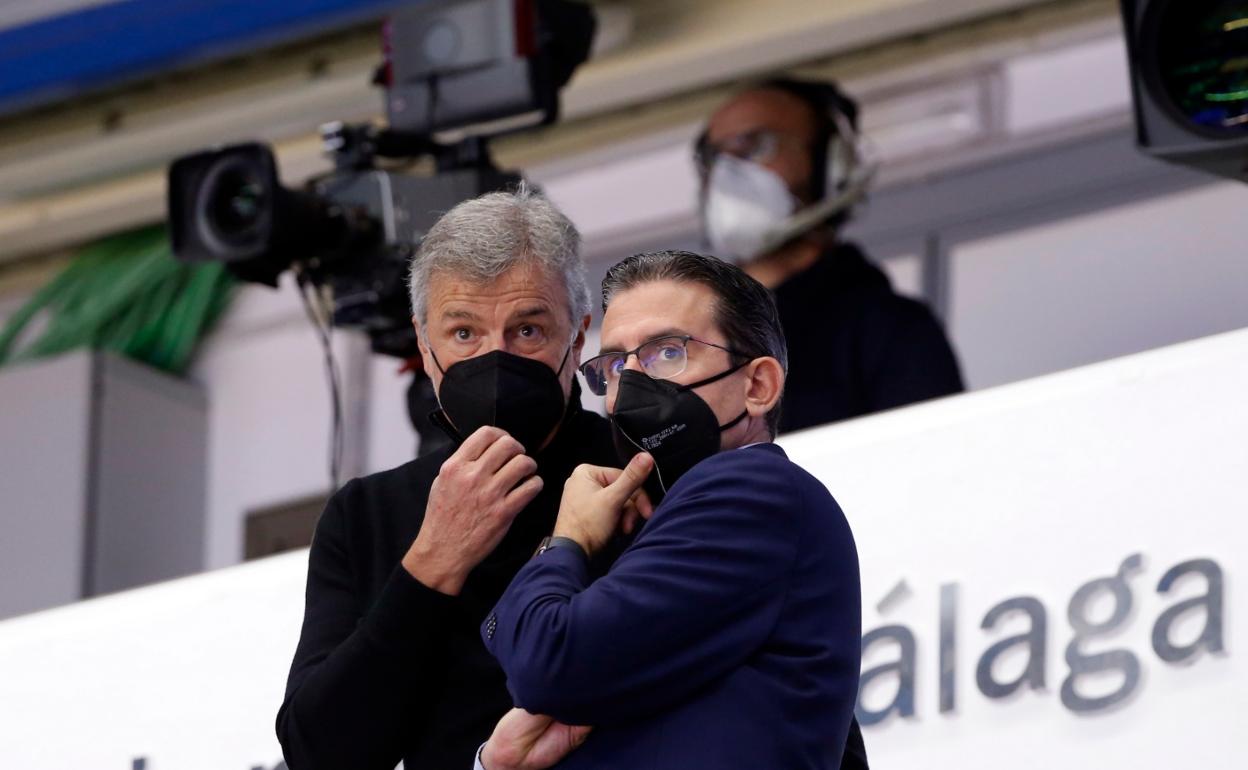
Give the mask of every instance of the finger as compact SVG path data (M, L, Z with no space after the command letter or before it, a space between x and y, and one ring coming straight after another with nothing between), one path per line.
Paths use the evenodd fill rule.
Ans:
M504 431L494 426L483 426L471 434L452 455L451 459L456 459L464 461L473 461L477 459L501 436L507 435Z
M569 736L570 742L574 747L582 745L590 733L593 729L593 726L569 726Z
M512 518L539 494L545 484L540 476L533 476L520 484L504 497L504 508Z
M622 506L640 487L654 467L654 460L648 453L639 453L632 458L616 479L607 486L606 490L617 504Z
M504 494L515 487L526 478L533 475L537 470L537 464L535 460L523 454L513 456L494 474L492 483L497 491Z
M616 480L622 472L622 469L587 464L583 464L574 469L574 474L578 474L591 481L599 487L606 487Z
M514 708L515 716L519 724L523 725L525 732L535 737L540 735L552 727L556 722L552 716L533 713L521 708Z
M590 728L569 726L559 722L553 722L532 746L525 757L525 761L522 766L534 770L553 767L585 741Z
M653 515L654 507L648 495L644 489L638 489L630 500L636 508L640 516L647 520Z
M524 447L515 439L503 431L495 440L481 455L477 462L485 473L493 474L514 457L524 453Z
M621 521L621 530L626 535L631 535L640 516L640 514L631 499L626 503Z

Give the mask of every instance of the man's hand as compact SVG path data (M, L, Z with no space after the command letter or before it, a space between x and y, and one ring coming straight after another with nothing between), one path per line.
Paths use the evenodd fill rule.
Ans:
M554 535L571 538L580 544L590 557L602 547L622 523L626 531L631 529L638 515L648 519L654 509L641 486L655 465L650 454L641 453L634 456L623 470L587 465L578 466L565 484Z
M540 770L551 767L584 742L592 728L564 725L547 716L535 715L519 708L514 708L501 719L482 751L481 763L485 770Z
M474 432L442 466L430 489L423 522L417 537L402 560L404 568L424 585L445 594L457 595L471 570L498 545L516 516L542 490L543 480L535 475L537 463L525 454L521 444L498 427L486 426Z

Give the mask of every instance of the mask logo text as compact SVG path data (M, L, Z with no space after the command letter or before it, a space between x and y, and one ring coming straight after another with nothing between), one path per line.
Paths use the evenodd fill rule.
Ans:
M664 440L677 433L684 430L688 425L683 423L671 426L651 436L643 438L641 442L643 447L647 452L661 446Z

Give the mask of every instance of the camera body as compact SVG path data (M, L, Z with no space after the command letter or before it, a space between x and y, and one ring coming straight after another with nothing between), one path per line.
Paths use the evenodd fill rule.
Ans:
M220 261L236 276L247 281L276 286L281 273L295 265L311 283L329 287L333 298L332 324L366 330L375 352L409 359L417 354L406 281L409 262L417 245L441 213L468 199L519 183L520 176L499 171L487 159L427 176L348 166L311 180L303 190L289 190L279 183L275 158L267 146L253 143L232 146L180 158L171 166L169 184L171 239L175 255L184 262Z
M257 143L234 145L178 158L168 169L168 209L173 251L179 261L221 261L240 279L275 286L281 273L294 267L302 279L332 291L332 323L366 330L374 351L407 359L418 355L406 282L410 258L435 219L460 202L518 184L521 176L498 170L488 154L488 139L503 132L486 130L452 143L438 142L434 133L467 129L502 119L520 119L524 126L556 120L559 90L589 53L596 25L589 5L566 0L435 0L404 10L387 22L385 36L386 59L375 80L385 88L389 128L335 123L322 127L322 139L336 169L295 190L282 186L272 149ZM378 158L409 159L431 157L437 172L422 176L379 168Z

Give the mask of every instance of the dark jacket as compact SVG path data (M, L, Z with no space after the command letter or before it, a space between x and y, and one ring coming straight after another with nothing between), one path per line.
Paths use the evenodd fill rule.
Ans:
M939 323L924 303L895 294L882 270L871 264L856 246L843 243L821 257L814 265L775 288L775 297L788 346L790 366L782 404L781 433L860 416L964 390L956 358Z
M409 770L464 770L471 767L475 752L512 704L500 668L484 647L476 630L514 575L553 528L564 482L578 463L618 464L607 423L602 417L581 410L577 396L553 444L536 457L545 486L536 499L519 514L500 546L472 572L460 596L450 597L424 587L402 568L400 561L420 529L431 484L451 450L447 448L394 469L349 482L330 501L319 522L310 551L304 624L290 672L285 700L277 716L277 733L291 770L392 770L401 758ZM604 554L603 570L614 553Z
M772 443L714 454L691 469L672 488L632 544L603 577L593 582L584 553L568 548L549 549L522 568L481 630L486 644L507 674L507 683L517 705L570 723L596 726L586 742L559 765L567 770L624 768L628 770L767 768L830 770L839 767L855 705L860 667L860 589L856 550L845 516L822 484L792 462Z

